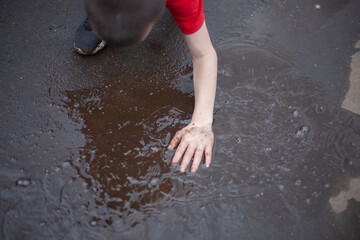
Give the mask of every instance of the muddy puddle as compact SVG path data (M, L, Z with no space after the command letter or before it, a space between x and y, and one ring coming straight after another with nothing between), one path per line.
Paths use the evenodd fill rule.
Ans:
M325 239L355 239L359 236L360 116L341 108L341 101L330 92L327 81L313 77L323 74L324 79L329 73L312 71L306 66L314 64L304 61L304 53L295 52L290 43L286 46L270 34L236 34L231 28L230 37L222 38L215 37L214 44L219 57L218 82L213 128L215 136L214 159L209 169L202 166L196 174L179 172L179 165L171 166L172 151L167 151L166 147L175 132L189 123L193 108L192 68L187 58L180 54L168 55L170 49L163 47L164 43L152 38L139 48L145 51L144 56L137 55L131 50L104 49L105 54L89 59L64 54L48 75L33 75L47 80L41 85L35 85L28 89L47 89L41 99L28 109L19 107L14 103L4 106L3 123L0 152L6 157L1 162L1 197L2 235L3 239ZM232 6L229 16L238 10L260 15L261 11L255 12L238 7L232 0L223 7ZM177 41L171 43L181 53L184 46ZM250 27L253 22L246 18L240 25ZM54 86L57 81L62 84L62 88ZM73 62L66 62L66 58L74 58ZM116 58L118 53L126 61ZM116 67L105 68L110 63ZM41 119L39 125L33 118ZM7 112L12 107L15 113ZM165 62L158 60L166 56Z

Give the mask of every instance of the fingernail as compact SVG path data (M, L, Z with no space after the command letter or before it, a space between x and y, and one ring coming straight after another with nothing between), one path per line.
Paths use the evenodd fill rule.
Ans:
M209 164L206 164L206 168L209 168Z
M184 171L184 169L182 168L180 168L180 172L183 173Z

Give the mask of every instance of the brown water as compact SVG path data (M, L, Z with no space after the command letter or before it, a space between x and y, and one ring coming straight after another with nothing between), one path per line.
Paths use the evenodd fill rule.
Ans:
M3 2L1 30L6 35L7 49L1 48L1 141L0 195L3 239L325 239L357 239L360 233L358 229L360 208L356 192L356 180L360 174L360 116L341 109L341 100L346 89L350 58L354 51L352 44L357 40L360 20L356 10L360 8L357 1L332 1L321 14L310 14L314 2L306 0L298 6L279 1L272 4L266 2L207 1L205 10L209 16L208 23L219 58L218 83L213 129L215 136L214 159L209 170L202 166L198 172L179 174L179 166L171 166L172 151L167 151L166 147L174 133L189 122L193 108L192 68L183 41L167 12L144 43L132 49L120 50L110 46L97 56L87 58L71 53L72 33L81 14L81 3L60 2L53 4L38 1L33 3L24 3L26 8L47 9L47 14L55 16L53 25L45 23L48 18L41 10L36 10L27 20L17 13L26 11L17 3ZM283 32L282 17L297 9L305 10L289 24L291 30ZM341 194L349 196L342 211L334 210L332 199ZM32 35L26 41L24 53L19 50L23 42L15 41L18 32ZM328 39L329 31L343 30L343 37ZM344 23L343 16L352 20L352 27L344 27L336 22ZM46 39L37 39L36 34L45 32ZM312 45L314 41L322 42L316 47L317 55ZM36 32L33 23L44 27ZM335 44L340 50L328 52ZM303 16L311 16L312 20L303 20ZM309 36L318 36L310 42Z

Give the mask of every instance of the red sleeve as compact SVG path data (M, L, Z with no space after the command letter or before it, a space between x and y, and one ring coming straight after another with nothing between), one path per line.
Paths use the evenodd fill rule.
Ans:
M184 34L192 34L196 32L200 29L203 24L205 18L203 8L203 0L167 0L166 6L170 11L179 27Z

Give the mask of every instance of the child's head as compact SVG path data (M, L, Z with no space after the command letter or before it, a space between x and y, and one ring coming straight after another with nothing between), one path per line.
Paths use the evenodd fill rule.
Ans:
M101 38L107 42L116 44L122 46L128 46L140 42L145 39L145 38L150 31L155 22L161 15L165 5L165 0L85 0L85 4L88 15L94 29Z

